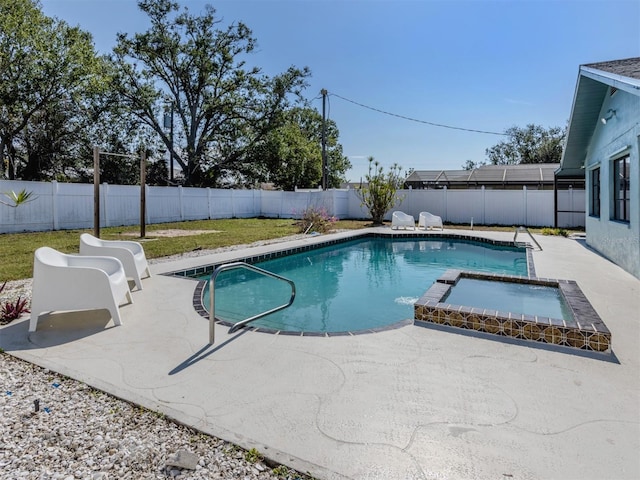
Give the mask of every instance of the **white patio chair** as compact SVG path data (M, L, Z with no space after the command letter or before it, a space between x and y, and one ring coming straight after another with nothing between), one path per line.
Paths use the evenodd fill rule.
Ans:
M127 277L133 279L138 290L142 290L142 285L141 278L151 276L148 264L143 247L140 243L132 241L111 241L99 239L87 233L83 233L80 237L80 255L103 256L108 256L117 258L122 262Z
M419 219L418 228L422 228L425 230L432 228L438 227L443 231L443 223L441 217L432 214L428 212L421 212L419 215Z
M415 230L415 221L414 217L405 213L400 211L397 211L392 213L392 229L402 227L405 229L408 227L410 227Z
M49 247L41 247L36 250L34 257L34 271L29 331L34 332L37 327L38 318L42 313L56 311L106 309L110 312L115 325L122 325L118 305L126 299L129 304L133 302L122 263L114 257L67 255Z

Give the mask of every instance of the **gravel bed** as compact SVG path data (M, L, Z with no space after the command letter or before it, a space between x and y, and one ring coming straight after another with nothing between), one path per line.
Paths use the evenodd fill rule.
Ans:
M307 479L311 478L281 466L269 467L256 450L246 451L234 445L173 422L159 414L115 398L82 383L15 358L0 352L0 376L3 386L0 396L0 479L9 479L110 480L117 479L241 479L245 480L290 479Z

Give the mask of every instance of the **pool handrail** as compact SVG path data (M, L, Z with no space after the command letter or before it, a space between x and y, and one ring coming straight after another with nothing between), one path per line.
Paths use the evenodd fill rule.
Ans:
M258 273L270 277L287 282L291 288L291 297L287 303L248 318L240 321L231 326L228 332L229 334L233 333L243 326L249 323L289 307L293 303L296 293L295 283L291 280L269 271L260 268L245 262L239 261L220 265L211 273L209 284L210 301L209 316L210 323L209 328L209 343L213 344L215 340L215 280L220 273L224 271L239 268L244 268Z
M516 240L519 233L524 233L528 234L531 239L539 249L541 251L543 250L539 243L538 243L530 232L527 227L523 226L522 226L515 228L515 232L513 242L516 243Z

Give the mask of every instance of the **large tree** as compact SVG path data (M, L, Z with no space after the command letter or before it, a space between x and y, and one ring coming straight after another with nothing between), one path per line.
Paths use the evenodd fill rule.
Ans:
M322 174L322 137L323 121L321 115L314 109L307 107L295 107L283 112L280 120L261 141L251 151L248 158L251 168L244 171L245 178L251 183L258 181L268 181L285 190L293 190L297 187L302 188L315 188L321 184ZM342 147L338 142L339 132L334 121L328 119L325 123L327 165L329 173L328 180L328 188L338 188L345 178L345 173L351 165L347 157L342 154Z
M173 157L181 167L188 185L216 185L220 179L241 167L247 160L246 152L269 133L273 121L283 109L287 108L292 95L299 94L309 74L307 69L290 68L280 75L269 77L261 73L260 69L246 67L245 56L254 50L256 43L249 28L242 23L234 23L222 29L214 8L207 5L201 15L191 15L186 7L181 12L178 3L168 0L141 0L138 4L141 10L148 15L152 26L145 32L133 35L119 34L113 61L119 73L116 85L122 101L140 120L158 134L168 149L172 148ZM176 118L174 141L170 139L161 119L163 112L172 107Z
M565 132L565 128L557 127L544 128L538 125L530 124L523 128L514 126L505 131L508 138L489 148L485 152L489 163L496 165L521 164L544 163L559 163L561 159Z
M62 136L59 131L81 131L75 115L81 110L85 93L96 89L101 80L98 74L101 64L95 53L90 35L76 27L71 27L64 22L47 17L41 12L39 2L35 0L0 0L0 157L7 176L13 179L19 166L31 178L40 178L40 172L50 170Z

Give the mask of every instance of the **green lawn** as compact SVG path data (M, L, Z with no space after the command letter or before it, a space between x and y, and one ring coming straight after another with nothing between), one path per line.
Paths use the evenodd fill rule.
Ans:
M118 239L129 239L143 242L147 258L155 258L197 250L210 249L283 237L299 233L294 220L290 219L234 219L206 220L148 225L145 239L139 239L139 226L110 227L101 229L101 238L109 240ZM10 234L0 234L0 282L32 277L34 251L41 246L48 246L66 253L77 253L79 248L79 235L84 232L93 233L93 230L67 230L59 231ZM154 235L154 232L171 229L184 230L203 230L209 233L199 233L194 235L170 237ZM370 224L365 221L339 221L334 228L341 229L358 229Z
M101 238L109 240L122 239L134 240L143 242L147 258L154 258L183 253L196 250L204 250L284 237L300 233L293 219L269 219L251 218L241 219L205 220L147 225L145 239L139 239L139 226L126 226L105 228L101 229ZM41 246L48 246L66 253L78 253L79 237L82 232L94 233L92 230L67 230L61 231L9 234L0 234L0 282L32 277L34 251ZM354 220L342 220L335 224L335 229L360 229L371 225L370 221ZM207 232L184 236L162 236L155 232L172 229L181 230L198 230ZM515 226L493 227L476 226L473 230L489 230L514 232ZM530 228L531 233L558 234L571 232L548 229ZM453 225L455 229L469 230L469 225Z

